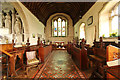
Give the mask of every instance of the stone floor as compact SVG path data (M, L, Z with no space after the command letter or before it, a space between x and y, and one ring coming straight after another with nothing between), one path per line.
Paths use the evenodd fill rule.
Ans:
M84 71L78 69L74 63L72 59L70 54L68 54L66 50L54 50L48 57L48 58L45 62L44 64L40 64L39 66L42 66L40 70L37 69L39 68L31 68L29 71L28 75L25 74L25 70L19 69L17 72L18 76L14 77L15 78L21 78L25 79L30 78L28 79L32 78L36 78L34 79L39 78L77 78L86 79L84 78L88 79L91 75L92 70L90 67L88 70L84 70Z
M74 63L71 58L71 55L66 52L68 51L64 50L55 50L57 51L53 51L53 52L49 58L48 62L45 63L45 67L43 67L44 69L42 71L40 70L37 75L36 78L85 78L85 77L81 72L76 69L76 65Z

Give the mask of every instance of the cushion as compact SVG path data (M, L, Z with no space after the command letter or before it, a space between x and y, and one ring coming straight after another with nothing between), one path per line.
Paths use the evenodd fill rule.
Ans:
M31 52L26 52L26 56L28 60L32 60L32 59L36 58L36 51L29 51Z
M36 58L30 60L29 61L28 59L27 64L30 64L28 65L33 64L39 63L39 60Z
M112 66L116 66L120 65L119 61L120 63L120 59L119 59L112 61L108 61L107 64L110 68Z

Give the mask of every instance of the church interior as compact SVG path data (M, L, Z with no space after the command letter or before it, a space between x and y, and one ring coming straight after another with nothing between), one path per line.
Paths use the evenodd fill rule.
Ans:
M66 0L61 2L60 0L53 1L35 0L14 0L12 1L8 0L0 1L0 79L4 80L8 79L13 80L32 79L45 80L49 79L54 80L60 80L58 79L65 80L75 80L120 80L120 0L105 0L85 1L87 2L81 0L77 2L79 0L72 0L71 2Z

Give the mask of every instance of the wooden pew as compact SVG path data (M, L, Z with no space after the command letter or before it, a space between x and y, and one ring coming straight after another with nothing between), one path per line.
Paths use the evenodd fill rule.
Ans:
M1 47L0 50L1 52L7 56L8 56L9 60L8 58L8 62L11 64L7 65L10 67L10 75L13 76L17 76L15 69L15 64L17 57L17 55L20 59L20 61L22 68L24 68L23 65L23 58L24 50L17 50L15 51L13 47L13 44L1 44L0 47Z
M8 69L10 71L7 71L11 74L15 75L16 76L15 68L15 64L14 57L13 55L7 52L7 49L8 51L10 47L10 50L13 49L13 45L11 44L1 44L0 46L0 50L2 54L5 54L8 58L9 56L9 59L10 65L7 65L11 67L10 70ZM3 57L2 57L2 59L5 59ZM3 60L2 60L2 61L3 64ZM6 61L6 59L4 60ZM8 63L6 63L6 64L7 64Z
M38 36L37 45L30 45L29 41L29 37L27 40L26 47L25 46L26 51L37 51L38 50L40 46L44 46L40 43L40 38Z
M28 37L26 45L28 46L20 47L14 47L15 43L14 44L14 39L12 39L12 44L1 44L0 46L0 50L1 52L9 57L9 64L10 62L9 68L10 66L9 74L12 76L17 76L17 74L15 70L16 70L15 67L16 65L15 64L17 60L17 57L21 58L20 59L20 61L19 61L21 65L22 69L24 69L24 64L23 63L25 55L24 54L26 51L37 50L39 49L39 45L36 45L30 46L29 39Z
M93 51L94 55L88 55L89 59L92 63L94 65L93 72L90 78L97 78L104 79L105 77L103 65L104 67L106 60L106 52L102 38L100 38L99 48L98 46L97 48L97 46L94 42L95 46L93 47ZM93 66L92 65L92 67L93 67Z
M78 48L74 46L73 45L71 49L73 50L71 52L72 58L77 66L81 69L82 68L81 61L81 50Z
M42 62L44 62L46 57L52 52L52 45L48 45L50 46L44 46L46 47L41 46L38 51L39 53L39 57L40 57Z
M103 45L103 48L104 46L105 50L108 45L112 45L118 47L120 46L120 45L115 43L115 41L103 41L103 38L101 36L99 41L94 40L93 45L94 43L93 47L95 47L99 48L102 41Z
M68 42L67 47L67 51L70 55L71 53L72 47L72 43L70 42Z
M81 49L76 47L75 45L69 44L68 45L68 53L71 53L73 59L76 65L81 69L87 69L88 67L88 61L87 54L87 50L84 46L83 44L85 43L82 43L82 48Z
M106 50L107 55L106 53L107 58L106 59L107 63L109 63L107 66L105 66L106 75L108 76L106 76L107 80L115 79L113 80L120 80L120 63L118 62L117 62L116 66L114 62L114 66L111 62L111 65L110 62L116 61L120 59L120 48L110 45L108 46L107 47L107 52Z
M50 42L50 45L45 45L45 39L44 41L44 45L41 40L41 44L40 42L40 38L38 36L37 46L33 48L38 50L38 55L41 60L41 62L44 62L46 57L50 54L49 53L53 52L52 51L52 42Z

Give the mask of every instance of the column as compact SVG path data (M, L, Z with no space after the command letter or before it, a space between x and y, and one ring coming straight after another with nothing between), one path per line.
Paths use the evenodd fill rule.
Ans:
M14 31L15 19L15 13L13 9L12 12L12 39L14 39Z

